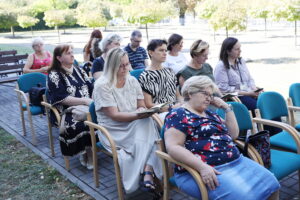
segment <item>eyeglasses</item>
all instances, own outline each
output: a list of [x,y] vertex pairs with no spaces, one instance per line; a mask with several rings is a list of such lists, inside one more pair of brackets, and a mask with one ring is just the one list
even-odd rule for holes
[[38,44],[34,44],[33,46],[43,46],[43,43],[36,43]]
[[132,65],[129,63],[125,64],[121,64],[120,67],[124,68],[129,67]]
[[137,43],[141,43],[143,41],[139,40],[132,40]]
[[202,94],[207,98],[209,98],[212,102],[214,99],[214,94],[211,94],[205,91],[203,91],[199,90],[201,91],[197,91]]

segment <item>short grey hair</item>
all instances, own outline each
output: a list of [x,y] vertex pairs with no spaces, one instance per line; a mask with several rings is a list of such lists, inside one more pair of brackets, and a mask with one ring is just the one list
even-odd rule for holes
[[99,46],[102,52],[105,53],[108,51],[107,46],[113,42],[121,42],[122,40],[121,36],[115,33],[111,33],[109,34],[100,41]]
[[218,88],[214,82],[207,76],[193,76],[185,81],[183,85],[181,90],[182,96],[183,96],[185,101],[187,101],[190,99],[189,96],[190,95],[204,90],[208,88],[211,88],[213,92],[214,93],[218,93]]
[[138,30],[134,30],[131,34],[131,39],[135,38],[136,37],[142,37],[142,33]]
[[106,82],[108,82],[112,87],[112,85],[116,85],[117,81],[117,73],[121,64],[121,58],[127,55],[127,52],[118,47],[117,47],[110,50],[109,51],[106,58],[104,68],[103,75],[99,78],[102,79]]
[[42,38],[40,37],[35,37],[37,38],[33,38],[31,44],[32,42],[32,47],[37,44],[41,44],[39,43],[44,44],[44,42]]

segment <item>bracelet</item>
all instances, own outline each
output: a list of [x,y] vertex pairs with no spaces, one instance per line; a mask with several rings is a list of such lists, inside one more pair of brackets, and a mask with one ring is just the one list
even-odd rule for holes
[[227,113],[233,111],[233,109],[232,104],[231,106],[229,103],[228,108],[224,109],[225,113]]

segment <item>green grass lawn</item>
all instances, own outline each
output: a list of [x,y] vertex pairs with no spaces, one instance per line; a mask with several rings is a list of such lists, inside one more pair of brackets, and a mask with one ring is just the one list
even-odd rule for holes
[[17,53],[20,54],[24,54],[28,53],[29,54],[33,52],[33,50],[32,49],[25,46],[19,45],[2,44],[0,44],[0,45],[0,49],[1,51],[12,50],[17,50]]
[[74,184],[65,179],[62,175],[53,168],[44,163],[42,159],[36,155],[29,149],[1,128],[0,129],[0,199],[22,200],[39,199],[63,200],[72,199],[88,200],[93,199],[82,191]]

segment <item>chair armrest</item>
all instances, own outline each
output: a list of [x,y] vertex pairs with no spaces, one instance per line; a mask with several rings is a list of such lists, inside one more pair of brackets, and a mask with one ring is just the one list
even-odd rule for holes
[[288,109],[292,111],[300,111],[300,107],[294,106],[288,106]]
[[297,153],[300,154],[300,136],[297,130],[288,124],[280,122],[265,119],[257,118],[253,118],[253,122],[260,124],[267,125],[275,127],[280,128],[290,134],[293,138],[297,146]]
[[[114,162],[118,162],[119,161],[114,159],[117,159],[117,151],[116,145],[113,139],[107,129],[102,126],[99,125],[92,122],[91,117],[89,112],[88,115],[88,120],[84,121],[84,122],[88,127],[89,125],[91,137],[92,137],[92,142],[94,146],[96,140],[95,141],[95,136],[94,129],[100,130],[103,135],[108,139],[110,146],[111,151],[112,151]],[[93,142],[93,138],[94,138],[94,142]]]
[[44,101],[42,101],[41,104],[42,105],[46,108],[51,110],[54,114],[59,125],[60,123],[61,117],[57,109],[50,104]]
[[160,129],[163,127],[163,122],[159,116],[159,115],[155,113],[150,117],[152,117],[154,121],[158,124]]
[[22,91],[18,89],[14,89],[17,93],[18,94],[22,97],[23,97],[24,101],[25,99],[26,106],[29,106],[29,100],[25,93]]
[[192,175],[198,186],[200,191],[201,191],[201,195],[203,200],[208,200],[208,195],[207,191],[206,186],[202,180],[201,176],[200,176],[199,172],[192,168],[182,163],[177,161],[170,157],[167,153],[157,150],[156,153],[162,160],[165,160],[169,162],[174,163],[183,167],[184,168]]
[[[262,159],[260,155],[254,147],[250,144],[248,144],[248,154],[250,158],[251,159],[261,165],[264,166],[264,164]],[[242,149],[244,148],[245,144],[245,142],[238,140],[233,141],[237,144],[237,146],[241,148]]]

